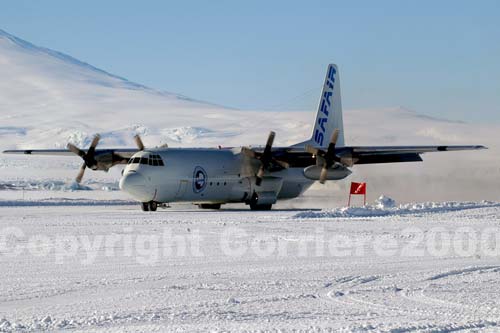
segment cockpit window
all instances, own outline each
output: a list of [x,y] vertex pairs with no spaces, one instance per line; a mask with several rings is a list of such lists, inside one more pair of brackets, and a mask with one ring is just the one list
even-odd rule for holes
[[140,164],[152,166],[164,166],[164,163],[160,155],[156,154],[152,154],[148,157],[135,157],[131,158],[128,162],[128,164]]

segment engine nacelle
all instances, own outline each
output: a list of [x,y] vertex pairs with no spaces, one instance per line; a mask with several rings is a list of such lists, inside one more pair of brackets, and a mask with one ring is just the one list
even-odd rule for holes
[[93,165],[87,165],[90,169],[95,170],[99,170],[108,171],[113,165],[118,164],[115,162],[117,162],[112,152],[106,152],[95,156],[95,162],[97,162]]
[[[349,176],[352,172],[348,168],[340,164],[336,164],[329,169],[328,168],[327,180],[340,180],[345,178]],[[314,180],[319,180],[322,168],[321,166],[313,165],[312,166],[306,167],[303,172],[304,176],[309,179]]]

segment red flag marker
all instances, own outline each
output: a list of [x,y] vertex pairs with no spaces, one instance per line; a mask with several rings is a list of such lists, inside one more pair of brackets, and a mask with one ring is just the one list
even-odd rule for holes
[[364,197],[364,205],[366,205],[366,187],[367,187],[365,182],[360,183],[356,182],[351,182],[350,192],[349,197],[348,206],[350,206],[351,198],[352,195],[363,195]]

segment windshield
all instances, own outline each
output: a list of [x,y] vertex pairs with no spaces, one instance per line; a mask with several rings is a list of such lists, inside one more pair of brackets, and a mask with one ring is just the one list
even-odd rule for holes
[[164,166],[164,163],[160,155],[156,154],[150,154],[148,158],[148,156],[140,157],[132,157],[128,162],[128,164],[140,164],[152,166]]

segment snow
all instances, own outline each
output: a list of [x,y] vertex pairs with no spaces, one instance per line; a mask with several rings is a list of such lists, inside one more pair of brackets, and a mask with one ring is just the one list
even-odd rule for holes
[[396,206],[396,202],[395,200],[384,195],[381,195],[376,201],[375,203],[377,208],[384,209],[390,208],[394,208]]
[[8,200],[0,199],[0,207],[6,207],[13,206],[11,207],[28,206],[98,206],[133,205],[137,204],[135,201],[114,199],[112,200],[98,199],[74,198],[49,198],[37,200],[24,199]]
[[319,211],[306,211],[297,213],[294,217],[299,219],[322,218],[353,217],[370,217],[394,215],[398,216],[414,214],[439,213],[453,211],[489,207],[499,207],[500,203],[487,201],[475,202],[436,202],[410,203],[402,204],[396,207],[395,200],[383,195],[372,205],[367,205],[360,207],[343,207]]
[[[5,246],[1,252],[2,282],[0,286],[0,331],[60,330],[121,332],[128,331],[287,331],[296,330],[316,332],[404,332],[497,331],[500,321],[498,245],[482,235],[492,228],[499,232],[500,206],[478,203],[468,209],[431,211],[424,214],[393,214],[375,217],[346,216],[304,220],[295,217],[297,210],[281,210],[257,213],[238,209],[207,212],[181,206],[146,214],[134,206],[66,206],[63,201],[60,206],[0,206],[0,239],[5,239],[6,228],[18,228],[22,234],[8,236],[9,249],[31,245],[17,255],[6,255]],[[334,240],[343,241],[335,253],[330,251]],[[133,244],[129,253],[124,242],[128,234]],[[470,244],[470,235],[462,231],[469,227],[476,236]],[[193,235],[199,235],[199,248],[193,247]],[[437,255],[431,254],[433,248],[448,250]],[[178,239],[186,240],[185,252],[180,251],[182,242]],[[244,250],[240,252],[227,252],[227,248]],[[462,246],[475,248],[470,254]],[[395,254],[384,254],[391,247]],[[301,240],[307,240],[305,252]],[[410,248],[418,252],[406,253]]]

